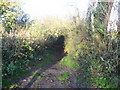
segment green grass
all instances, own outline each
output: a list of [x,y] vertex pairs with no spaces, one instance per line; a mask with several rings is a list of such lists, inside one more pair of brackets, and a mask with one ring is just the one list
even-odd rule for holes
[[60,62],[60,64],[65,65],[61,67],[65,67],[64,66],[74,69],[72,68],[78,68],[79,66],[78,62],[75,60],[70,59],[68,56],[64,57]]
[[56,78],[59,80],[65,80],[69,78],[71,73],[69,72],[64,72]]

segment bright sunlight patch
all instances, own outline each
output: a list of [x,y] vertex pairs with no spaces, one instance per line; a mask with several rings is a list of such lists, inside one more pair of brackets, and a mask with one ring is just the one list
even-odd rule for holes
[[60,79],[58,80],[65,80],[69,78],[71,73],[69,72],[64,72],[56,78]]
[[78,68],[79,65],[76,60],[73,60],[68,57],[64,57],[60,62],[60,64],[67,66],[65,67],[74,68]]

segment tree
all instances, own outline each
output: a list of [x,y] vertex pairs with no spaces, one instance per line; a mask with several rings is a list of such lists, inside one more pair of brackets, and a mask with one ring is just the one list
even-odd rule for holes
[[[97,25],[98,27],[98,24],[104,24],[103,28],[104,27],[106,30],[107,28],[109,19],[111,11],[113,4],[113,2],[98,2],[97,8],[95,13],[94,11],[95,23],[97,24],[94,24],[96,28]],[[97,22],[98,23],[96,23],[96,22]],[[99,26],[99,28],[100,28],[100,27]]]
[[119,36],[120,36],[120,0],[118,2],[118,19],[117,28]]
[[[0,11],[1,9],[0,14],[0,19],[2,22],[3,26],[6,32],[7,30],[8,34],[11,30],[12,31],[16,30],[17,24],[19,26],[20,24],[23,28],[23,26],[26,26],[26,22],[27,22],[29,18],[28,19],[27,13],[26,15],[22,9],[21,10],[20,3],[15,0],[0,0]],[[22,24],[18,23],[21,22],[22,22]]]
[[87,12],[88,10],[87,14],[86,21],[89,22],[89,28],[90,34],[93,30],[94,32],[94,24],[93,26],[94,21],[94,17],[93,12],[97,11],[96,10],[97,2],[91,2],[90,0],[88,9]]

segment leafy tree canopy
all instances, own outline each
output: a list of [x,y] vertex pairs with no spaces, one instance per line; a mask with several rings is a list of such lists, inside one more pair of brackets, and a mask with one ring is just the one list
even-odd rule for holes
[[[2,21],[3,25],[3,26],[7,32],[10,32],[11,30],[15,30],[16,25],[18,25],[17,21],[18,22],[19,20],[19,22],[23,20],[24,16],[26,19],[25,15],[26,15],[22,9],[21,10],[20,3],[15,0],[0,0],[0,21]],[[25,23],[25,21],[26,21],[30,18],[26,18],[28,19],[23,22]]]

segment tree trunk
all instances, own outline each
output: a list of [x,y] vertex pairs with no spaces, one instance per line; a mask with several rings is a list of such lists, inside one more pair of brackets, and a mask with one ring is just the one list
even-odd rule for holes
[[113,6],[113,2],[108,2],[108,10],[106,14],[106,16],[104,22],[106,26],[107,28],[108,26],[108,22],[110,18],[111,11]]
[[120,0],[118,2],[118,19],[117,28],[118,34],[120,37]]

